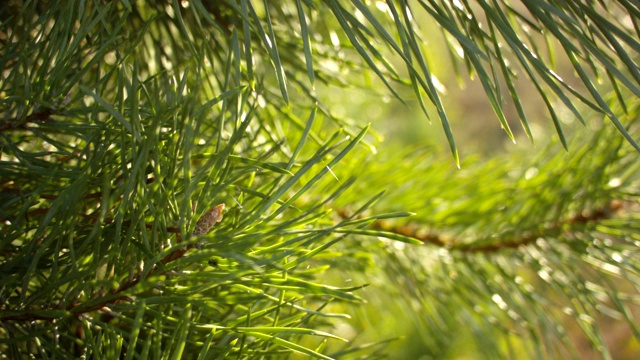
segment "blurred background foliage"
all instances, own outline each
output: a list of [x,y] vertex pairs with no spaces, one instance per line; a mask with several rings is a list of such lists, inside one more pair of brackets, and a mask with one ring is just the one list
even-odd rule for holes
[[[13,1],[2,3],[1,171],[0,350],[10,357],[163,358],[454,358],[636,358],[640,352],[636,322],[639,310],[638,140],[638,7],[632,1],[572,2],[536,1],[245,1]],[[224,220],[202,239],[189,237],[202,213],[224,201]]]

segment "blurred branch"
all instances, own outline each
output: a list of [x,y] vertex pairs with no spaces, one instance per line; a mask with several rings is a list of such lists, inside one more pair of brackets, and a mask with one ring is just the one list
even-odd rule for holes
[[5,120],[0,123],[0,132],[22,129],[28,129],[28,124],[32,123],[43,122],[47,122],[52,120],[51,116],[56,114],[53,109],[45,108],[45,109],[35,112],[27,116],[24,120],[12,119]]
[[[416,239],[423,243],[445,248],[464,253],[491,253],[509,249],[516,249],[533,243],[538,239],[570,232],[576,230],[576,226],[580,226],[614,218],[619,211],[629,204],[619,200],[615,200],[590,212],[575,214],[563,220],[544,226],[539,231],[530,231],[525,234],[509,238],[501,237],[492,239],[491,244],[484,244],[484,241],[471,241],[438,234],[436,229],[425,230],[419,223],[411,223],[400,225],[392,225],[388,220],[377,220],[372,223],[371,228],[388,232]],[[343,219],[350,218],[345,211],[340,210],[336,212]]]

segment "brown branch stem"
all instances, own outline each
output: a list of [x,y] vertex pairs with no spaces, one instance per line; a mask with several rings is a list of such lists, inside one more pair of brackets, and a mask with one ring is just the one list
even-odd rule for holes
[[[72,316],[77,316],[102,309],[114,304],[124,301],[128,301],[129,297],[125,295],[117,296],[120,294],[138,284],[142,278],[141,271],[129,280],[121,284],[116,290],[109,294],[101,297],[106,300],[100,301],[93,305],[86,306],[86,303],[78,304],[69,304],[65,310],[70,312]],[[145,278],[148,278],[157,275],[158,271],[167,264],[183,257],[187,251],[198,246],[195,244],[190,244],[183,248],[179,248],[172,251],[161,259],[158,265],[154,265],[154,267]],[[59,317],[54,317],[38,314],[2,315],[0,312],[0,322],[11,321],[25,321],[48,320],[52,320]],[[177,234],[177,242],[181,244],[182,240],[179,228],[169,227],[166,232]],[[39,311],[59,311],[60,307],[45,309]],[[147,228],[151,228],[152,224],[146,224]],[[165,270],[160,273],[164,275],[167,271]],[[96,300],[90,300],[91,303]]]
[[[612,218],[626,204],[622,201],[614,200],[607,204],[590,212],[584,212],[573,215],[567,218],[547,225],[536,231],[529,232],[520,236],[509,238],[498,239],[494,242],[490,243],[476,243],[443,236],[432,232],[421,232],[422,226],[417,223],[413,223],[397,226],[391,225],[386,221],[378,220],[371,225],[373,229],[389,232],[413,238],[423,243],[445,248],[455,251],[466,253],[491,253],[509,249],[514,249],[534,243],[537,239],[552,236],[556,236],[566,231],[566,227],[596,222]],[[349,218],[344,211],[336,212],[343,218]]]
[[40,111],[31,114],[26,117],[23,121],[19,122],[18,119],[12,119],[6,120],[0,123],[0,132],[8,130],[27,129],[27,126],[29,123],[50,121],[52,115],[55,115],[53,109],[46,108]]

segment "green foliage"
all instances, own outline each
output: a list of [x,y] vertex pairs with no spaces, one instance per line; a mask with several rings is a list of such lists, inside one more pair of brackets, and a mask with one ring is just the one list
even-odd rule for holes
[[[365,164],[365,175],[373,183],[388,186],[383,208],[388,211],[397,208],[413,211],[417,215],[404,219],[389,219],[374,223],[374,229],[421,240],[426,246],[416,247],[384,240],[384,253],[377,258],[378,274],[387,280],[378,281],[384,291],[367,297],[396,304],[392,312],[399,318],[397,326],[415,323],[414,337],[421,340],[413,357],[426,354],[434,358],[453,357],[461,345],[467,349],[476,348],[488,358],[543,358],[580,358],[589,353],[580,348],[577,332],[583,331],[592,348],[607,358],[609,346],[615,350],[613,358],[634,358],[633,337],[639,335],[634,315],[638,316],[638,240],[637,207],[640,172],[636,151],[608,126],[575,140],[571,147],[581,149],[568,153],[558,153],[560,144],[552,143],[540,154],[532,156],[527,148],[509,156],[500,157],[491,162],[467,161],[458,171],[431,152],[403,152],[381,165]],[[602,327],[611,328],[613,319],[629,325],[628,337],[615,344]],[[638,118],[637,104],[629,115]],[[390,335],[381,330],[370,336]]]
[[[275,3],[251,1],[109,1],[12,1],[1,5],[0,96],[0,352],[11,358],[282,358],[302,356],[326,359],[386,356],[385,348],[399,357],[453,357],[467,338],[476,342],[461,348],[490,357],[512,358],[524,349],[530,357],[581,356],[571,329],[576,325],[599,354],[610,356],[599,325],[609,318],[617,319],[639,339],[633,316],[639,302],[637,208],[638,204],[637,125],[639,106],[637,7],[626,1],[593,4],[529,1],[516,5],[494,1],[348,2],[336,0]],[[512,139],[508,112],[511,105],[527,136],[533,136],[520,87],[528,81],[543,99],[564,148],[569,145],[557,104],[596,130],[576,137],[568,155],[549,144],[532,159],[523,151],[488,162],[461,160],[432,63],[415,17],[426,16],[442,29],[456,74],[462,77],[461,65],[480,82],[502,127]],[[425,114],[437,113],[455,161],[435,151],[389,147],[375,155],[378,138],[364,119],[337,116],[336,107],[350,106],[348,98],[336,103],[323,101],[334,88],[392,95],[407,104],[406,89]],[[360,327],[348,312],[373,311],[382,318],[390,301],[399,310],[393,321],[411,324],[413,348],[393,335]],[[197,222],[217,204],[226,204],[224,219],[206,235],[192,236]],[[560,46],[581,87],[556,75],[553,51]],[[340,332],[341,326],[353,326],[363,338]],[[596,124],[596,113],[605,116],[614,126]],[[549,59],[542,59],[539,43],[543,44]]]

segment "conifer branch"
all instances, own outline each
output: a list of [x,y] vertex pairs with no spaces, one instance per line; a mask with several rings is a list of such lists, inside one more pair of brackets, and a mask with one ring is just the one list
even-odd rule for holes
[[24,120],[20,121],[19,119],[11,119],[3,120],[0,124],[0,132],[16,130],[28,130],[28,124],[41,122],[40,123],[52,121],[52,116],[57,115],[57,113],[52,109],[46,108],[39,111],[33,113],[27,116]]
[[[538,230],[531,231],[523,234],[505,238],[492,239],[492,243],[486,244],[440,235],[435,230],[423,230],[419,223],[410,223],[402,225],[392,225],[386,220],[377,220],[372,223],[371,228],[413,238],[423,243],[465,253],[492,253],[510,249],[516,249],[534,243],[539,239],[571,232],[587,224],[593,224],[612,218],[629,203],[619,200],[612,200],[607,204],[592,211],[572,215],[565,219],[542,227]],[[349,218],[343,210],[337,212],[344,219]]]
[[[82,304],[70,304],[64,310],[72,316],[77,316],[105,308],[111,305],[124,301],[128,301],[129,297],[125,295],[118,295],[138,284],[143,279],[141,270],[140,272],[124,282],[113,292]],[[23,321],[52,320],[61,316],[54,317],[46,315],[40,315],[44,312],[50,312],[60,310],[59,306],[51,308],[39,308],[37,313],[32,313],[28,312],[24,314],[12,315],[12,309],[4,309],[0,308],[0,323],[7,321]],[[222,221],[222,212],[224,209],[224,204],[220,204],[203,215],[197,222],[193,235],[198,236],[207,234],[216,223]],[[152,269],[145,278],[149,278],[154,276],[167,274],[169,272],[163,269],[164,265],[181,258],[190,250],[198,247],[198,244],[192,243],[183,248],[179,248],[175,249],[166,255],[159,261],[159,265],[154,265]],[[173,233],[177,233],[177,243],[181,243],[182,239],[179,228],[167,228],[167,232]],[[151,224],[146,224],[149,229]],[[7,311],[10,314],[2,314]]]

